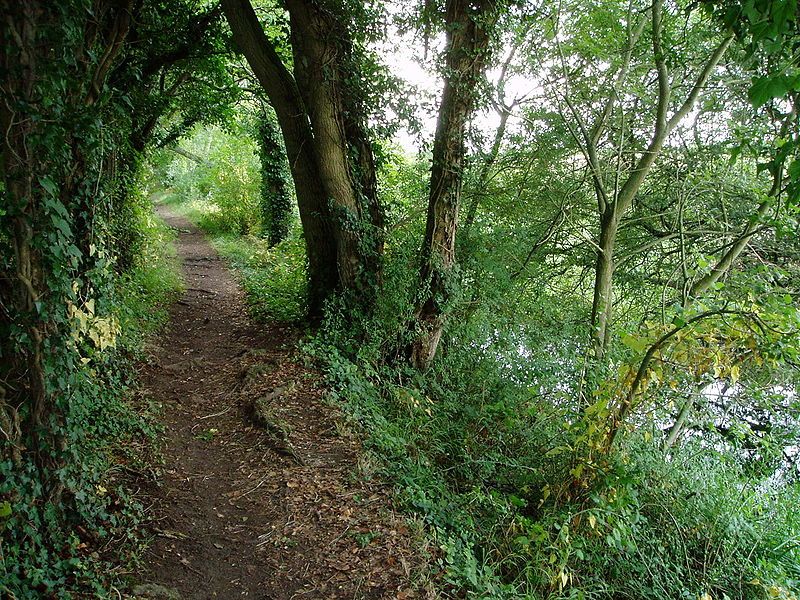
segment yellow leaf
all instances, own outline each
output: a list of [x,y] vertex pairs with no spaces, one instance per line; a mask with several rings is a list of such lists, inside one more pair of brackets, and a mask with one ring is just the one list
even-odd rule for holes
[[737,383],[740,377],[740,369],[739,365],[733,365],[730,370],[730,377],[733,384]]
[[542,489],[542,501],[544,501],[549,497],[551,492],[550,491],[549,485],[545,485]]
[[706,592],[707,593],[703,593],[700,597],[699,595],[698,600],[713,600],[712,596]]
[[589,515],[588,518],[589,523],[591,528],[594,529],[595,529],[597,520],[596,521],[596,517],[593,515]]

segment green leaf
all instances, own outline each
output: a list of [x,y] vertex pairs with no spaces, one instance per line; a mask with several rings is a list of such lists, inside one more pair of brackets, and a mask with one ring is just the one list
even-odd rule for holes
[[648,344],[647,340],[635,335],[629,334],[624,334],[622,337],[623,344],[638,353],[642,353],[647,348]]
[[782,74],[775,75],[763,76],[755,80],[748,91],[748,96],[754,107],[758,108],[775,98],[783,97],[789,91],[790,83],[787,77]]
[[13,511],[11,505],[8,501],[0,502],[0,518],[6,518],[10,517]]
[[800,178],[800,160],[794,159],[788,168],[788,174],[789,178],[795,180]]
[[57,196],[58,189],[56,185],[52,180],[52,179],[46,176],[42,176],[44,177],[39,178],[39,182],[42,187],[47,191],[49,195],[53,196]]

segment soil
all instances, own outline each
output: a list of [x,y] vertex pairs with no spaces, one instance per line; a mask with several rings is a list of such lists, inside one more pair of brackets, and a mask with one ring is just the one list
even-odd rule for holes
[[413,583],[421,562],[415,549],[419,546],[403,519],[394,513],[386,488],[374,481],[364,481],[359,466],[363,460],[357,438],[348,432],[335,406],[325,403],[317,374],[303,364],[295,348],[299,334],[289,326],[255,323],[249,319],[243,295],[224,263],[193,224],[162,207],[158,209],[167,223],[178,231],[177,248],[183,271],[186,294],[172,307],[170,324],[141,375],[145,393],[163,407],[164,469],[151,512],[153,538],[133,597],[198,599],[215,598],[255,598],[265,600],[299,598],[417,598],[423,595]]

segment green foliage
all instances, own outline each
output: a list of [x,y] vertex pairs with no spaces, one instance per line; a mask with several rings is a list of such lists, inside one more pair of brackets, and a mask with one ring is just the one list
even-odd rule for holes
[[[323,329],[304,346],[327,374],[331,400],[342,404],[353,425],[363,432],[370,457],[362,474],[392,481],[401,506],[424,522],[435,547],[436,582],[443,594],[499,598],[724,598],[794,598],[797,593],[798,520],[794,506],[799,492],[794,478],[765,450],[776,441],[757,442],[760,456],[745,457],[751,436],[735,446],[725,432],[698,434],[666,453],[656,443],[672,417],[658,408],[675,402],[688,383],[710,371],[717,378],[749,379],[762,369],[781,371],[770,349],[780,335],[796,328],[796,311],[780,301],[767,311],[768,295],[759,300],[758,318],[776,327],[761,330],[747,314],[691,321],[693,316],[716,307],[732,310],[738,284],[732,279],[719,305],[695,305],[692,312],[642,327],[632,318],[632,331],[612,359],[633,372],[649,346],[676,325],[681,328],[647,370],[647,390],[639,400],[638,411],[656,411],[658,417],[634,419],[636,431],[624,435],[621,449],[586,461],[585,447],[592,441],[579,426],[581,390],[590,385],[585,379],[586,304],[574,277],[566,276],[546,292],[525,293],[530,280],[549,274],[548,266],[535,263],[510,271],[504,262],[518,250],[523,235],[502,195],[488,209],[497,210],[484,238],[479,228],[461,265],[466,293],[447,331],[444,353],[430,371],[423,375],[387,358],[410,317],[408,281],[415,276],[417,243],[423,223],[413,198],[423,196],[415,167],[399,160],[383,168],[384,191],[395,233],[388,248],[383,291],[372,321],[353,324],[347,304],[331,303]],[[771,400],[777,423],[794,418]],[[548,218],[526,225],[535,233],[552,222]],[[546,192],[558,189],[549,165]],[[610,376],[607,386],[624,385],[625,377]],[[744,284],[752,304],[757,286]],[[557,266],[570,265],[568,255]],[[707,451],[712,442],[720,452]]]
[[[388,227],[383,279],[376,306],[356,311],[346,297],[330,300],[323,325],[304,346],[326,374],[331,394],[365,438],[364,477],[379,475],[394,486],[400,505],[424,523],[433,545],[433,577],[442,595],[505,598],[796,598],[800,584],[797,449],[800,444],[798,267],[797,2],[703,2],[713,22],[694,11],[695,3],[597,2],[523,3],[503,16],[498,45],[514,40],[503,74],[528,75],[533,101],[508,107],[502,80],[496,86],[498,110],[515,114],[493,151],[480,153],[466,166],[464,197],[476,209],[470,231],[461,234],[447,322],[437,363],[425,374],[409,368],[398,349],[405,347],[417,288],[429,164],[407,160],[383,141],[374,143]],[[181,3],[138,2],[125,49],[99,84],[112,32],[121,31],[113,2],[100,11],[87,0],[68,0],[22,14],[29,3],[11,3],[2,25],[4,99],[0,231],[0,595],[22,598],[107,593],[118,562],[133,556],[141,507],[126,488],[123,467],[143,458],[153,429],[145,407],[132,410],[131,359],[166,317],[165,303],[180,285],[168,252],[169,231],[150,214],[142,157],[153,148],[154,179],[171,185],[169,201],[203,226],[240,276],[257,318],[297,322],[304,316],[305,246],[287,191],[286,166],[274,122],[240,98],[250,75],[231,62],[218,8]],[[382,38],[389,15],[384,6],[351,2],[328,7],[349,28],[341,43],[337,78],[353,112],[346,119],[368,117],[374,134],[390,135],[410,115],[410,95],[380,64],[371,43]],[[598,260],[600,190],[618,195],[657,132],[659,110],[676,111],[714,47],[730,32],[736,39],[685,118],[651,155],[658,157],[620,217],[613,249],[613,316],[604,356],[591,351],[593,278]],[[260,12],[283,60],[292,56],[285,13],[271,5]],[[439,2],[425,3],[423,28],[435,22]],[[245,114],[232,119],[234,99]]]
[[[374,348],[360,347],[354,360],[337,349],[349,336],[336,331],[336,319],[305,348],[322,364],[332,388],[331,399],[341,402],[353,423],[367,436],[366,444],[380,475],[393,483],[402,506],[425,522],[438,550],[435,557],[442,570],[440,587],[495,598],[673,598],[677,597],[790,598],[797,593],[800,522],[794,508],[799,493],[796,484],[771,480],[755,483],[732,456],[707,454],[701,440],[686,444],[667,458],[651,444],[652,434],[633,436],[587,490],[574,489],[574,445],[580,442],[565,424],[573,418],[538,389],[511,382],[496,358],[472,346],[451,347],[438,366],[425,377],[396,368],[381,367]],[[540,357],[531,372],[547,371]]]
[[[156,431],[150,407],[136,402],[136,391],[131,378],[132,358],[141,356],[144,341],[167,322],[166,307],[181,286],[177,269],[171,254],[169,230],[150,214],[142,231],[136,268],[122,274],[104,300],[104,317],[89,315],[89,328],[72,328],[77,356],[54,353],[47,365],[54,383],[60,386],[70,407],[57,431],[64,436],[68,461],[53,475],[64,491],[59,506],[47,501],[41,473],[30,459],[16,465],[11,459],[0,463],[0,589],[11,598],[72,597],[75,592],[105,597],[111,584],[118,583],[120,565],[136,560],[142,541],[140,525],[144,510],[128,485],[127,470],[150,461],[152,440]],[[92,337],[106,321],[114,324],[106,344],[101,337]]]
[[164,323],[165,313],[159,309],[176,283],[173,266],[160,260],[165,240],[152,240],[145,226],[151,219],[145,197],[125,187],[138,180],[138,161],[126,151],[131,130],[130,101],[96,78],[107,55],[105,32],[119,29],[119,7],[109,5],[97,12],[92,2],[72,0],[68,2],[8,5],[2,26],[4,109],[2,212],[0,232],[0,429],[0,596],[12,598],[73,597],[80,594],[106,597],[122,566],[135,558],[142,535],[137,526],[143,510],[128,484],[125,467],[147,460],[154,427],[145,406],[136,406],[130,356],[137,353],[144,333]]
[[198,129],[193,137],[186,141],[186,148],[194,155],[194,159],[179,155],[164,165],[174,192],[188,200],[206,204],[209,208],[204,211],[203,225],[210,230],[241,235],[259,233],[264,229],[261,193],[261,169],[256,143],[235,126],[236,134],[214,128]]
[[221,234],[212,238],[213,244],[223,257],[227,258],[241,279],[251,312],[255,318],[290,323],[301,323],[305,315],[306,261],[304,242],[296,228],[288,238],[273,247],[268,240],[256,237],[238,238]]
[[[395,354],[409,318],[424,212],[426,166],[387,152],[381,168],[381,192],[393,233],[387,244],[383,288],[371,319],[353,318],[352,308],[342,299],[329,303],[323,327],[303,347],[327,374],[331,400],[343,406],[351,424],[365,435],[362,475],[392,482],[399,505],[424,523],[433,545],[434,581],[442,594],[498,598],[726,598],[795,598],[798,587],[798,484],[776,453],[796,442],[792,420],[794,403],[768,394],[756,402],[756,382],[768,389],[785,366],[775,353],[795,346],[784,334],[796,329],[796,311],[785,297],[738,273],[714,291],[720,295],[683,312],[673,306],[662,320],[639,305],[623,291],[631,311],[617,323],[628,332],[613,344],[609,357],[628,376],[586,371],[587,304],[579,273],[592,259],[562,237],[563,252],[550,264],[534,260],[524,263],[532,240],[541,239],[563,207],[525,219],[529,207],[544,210],[540,199],[571,190],[570,171],[548,164],[519,182],[511,165],[520,158],[512,154],[499,165],[508,175],[494,180],[492,201],[483,208],[462,254],[460,299],[446,333],[442,355],[427,374],[412,371]],[[216,236],[215,244],[236,268],[257,317],[283,319],[300,315],[302,244],[297,236],[271,249],[255,237]],[[613,452],[598,451],[586,429],[581,399],[594,390],[611,398],[628,383],[650,345],[676,326],[681,330],[654,357],[618,446]],[[729,414],[763,424],[767,408],[776,426],[765,436],[714,428],[716,409],[711,402],[697,402],[695,425],[675,448],[663,450],[661,426],[672,424],[675,404],[694,386],[722,380],[746,383]],[[713,181],[733,197],[753,181],[735,178],[717,162],[690,182]],[[684,204],[684,219],[694,219],[692,211],[718,211],[731,219],[743,207]],[[209,203],[184,201],[179,206],[203,224]],[[671,191],[655,184],[643,192],[651,210]],[[704,311],[737,309],[742,314],[691,321]],[[693,268],[701,277],[715,262],[699,251]],[[643,285],[633,271],[627,274],[622,288]],[[643,241],[632,231],[621,243],[638,247]],[[609,416],[587,411],[604,428]]]

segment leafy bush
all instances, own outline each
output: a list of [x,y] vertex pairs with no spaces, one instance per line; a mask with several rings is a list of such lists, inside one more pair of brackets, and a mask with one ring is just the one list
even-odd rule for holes
[[255,142],[240,130],[230,133],[216,127],[199,130],[184,142],[193,159],[180,155],[161,167],[166,169],[173,191],[186,200],[203,205],[203,225],[207,230],[242,235],[259,233],[262,228],[262,210],[260,193],[261,167]]

